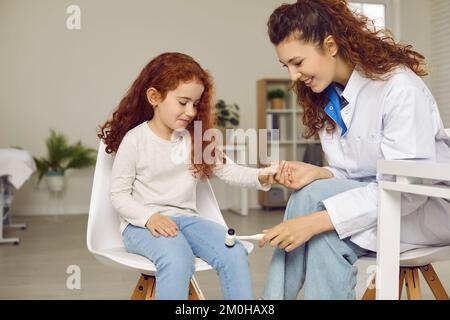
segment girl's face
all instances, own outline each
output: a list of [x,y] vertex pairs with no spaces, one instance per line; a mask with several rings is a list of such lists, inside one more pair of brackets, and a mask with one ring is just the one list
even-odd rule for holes
[[299,40],[293,37],[289,37],[275,47],[279,60],[288,70],[292,81],[303,81],[305,85],[309,87],[314,93],[320,93],[326,89],[335,79],[337,66],[336,60],[337,48],[333,39],[330,37],[325,40],[324,51],[321,50],[314,44]]
[[[158,105],[155,109],[155,114],[154,119],[168,129],[172,131],[179,129],[185,129],[194,119],[197,113],[197,108],[204,90],[205,89],[203,84],[195,80],[188,82],[180,82],[179,86],[174,90],[168,92],[164,100],[153,101],[149,95],[149,100],[154,105]],[[149,89],[150,92],[153,89]]]

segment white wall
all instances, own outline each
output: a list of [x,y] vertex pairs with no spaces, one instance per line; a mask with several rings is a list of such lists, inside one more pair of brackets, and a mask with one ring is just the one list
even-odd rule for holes
[[393,0],[394,18],[394,30],[399,39],[403,42],[413,44],[415,49],[420,52],[426,57],[428,64],[429,76],[424,78],[425,81],[431,90],[438,104],[445,127],[450,127],[450,103],[448,103],[450,96],[449,92],[450,78],[450,57],[449,53],[450,45],[450,36],[449,32],[450,23],[448,18],[450,11],[450,1],[446,0]]
[[[143,66],[154,56],[164,51],[180,51],[191,55],[212,72],[217,88],[217,97],[241,105],[242,128],[256,127],[256,80],[269,76],[286,76],[266,35],[266,22],[272,10],[284,1],[277,0],[234,0],[156,1],[136,0],[130,1],[82,0],[72,1],[50,0],[31,1],[27,0],[0,0],[0,148],[16,145],[27,149],[34,155],[45,155],[44,141],[51,127],[64,132],[72,143],[79,139],[91,147],[97,148],[96,127],[107,119]],[[66,213],[78,213],[87,212],[89,202],[93,169],[69,173],[64,203]],[[13,208],[16,214],[42,214],[55,209],[44,187],[37,189],[33,179],[16,193]],[[81,31],[66,30],[66,7],[74,3],[81,7]],[[225,189],[219,187],[218,194],[219,202],[231,201],[225,198]],[[256,191],[251,191],[250,206],[257,206]]]
[[[431,0],[392,0],[392,8],[393,12],[392,19],[392,30],[397,40],[406,44],[412,44],[415,50],[423,54],[429,62],[431,55]],[[432,75],[424,78],[425,81],[430,87]]]
[[437,102],[440,108],[442,119],[446,128],[450,128],[450,90],[449,92],[450,84],[450,37],[449,33],[450,27],[450,22],[449,18],[450,12],[450,1],[446,0],[432,0],[431,4],[432,16],[433,18],[431,23],[432,33],[431,55],[432,77],[432,84],[431,86]]

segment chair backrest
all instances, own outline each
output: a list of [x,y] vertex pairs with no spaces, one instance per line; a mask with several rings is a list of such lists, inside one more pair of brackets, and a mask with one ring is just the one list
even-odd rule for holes
[[[89,212],[87,231],[87,247],[92,253],[99,252],[103,249],[120,248],[124,246],[120,232],[120,222],[119,215],[113,207],[109,198],[111,174],[114,158],[113,154],[107,154],[105,150],[106,146],[101,140],[99,147],[93,182]],[[201,216],[214,221],[225,226],[226,224],[210,184],[208,180],[198,182],[196,192],[197,204],[197,208]]]

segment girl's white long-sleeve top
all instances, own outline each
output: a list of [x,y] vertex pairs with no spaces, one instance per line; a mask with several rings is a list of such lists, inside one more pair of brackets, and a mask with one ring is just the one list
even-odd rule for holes
[[[190,169],[190,153],[191,139],[189,134],[174,134],[171,141],[162,139],[151,130],[146,121],[132,129],[125,135],[119,147],[115,157],[112,172],[110,198],[113,206],[118,212],[121,218],[120,231],[124,230],[129,223],[137,226],[144,227],[149,218],[156,212],[167,216],[186,215],[197,215],[196,200],[196,184],[198,180],[194,178]],[[267,191],[271,187],[261,185],[258,178],[259,174],[262,169],[240,166],[227,157],[227,164],[217,164],[214,173],[217,177],[230,184],[241,187],[252,187]]]
[[[378,193],[377,182],[381,177],[377,176],[377,160],[414,160],[434,162],[450,162],[450,139],[445,133],[437,104],[431,93],[421,78],[407,68],[402,67],[394,71],[386,81],[377,81],[366,78],[355,69],[342,95],[348,102],[347,106],[341,110],[341,116],[348,130],[343,136],[340,128],[331,133],[323,129],[319,133],[322,146],[331,170],[335,177],[370,182],[366,187],[358,188],[339,194],[323,201],[337,232],[341,239],[351,237],[352,242],[372,251],[376,251]],[[447,200],[414,195],[402,194],[401,251],[427,245],[442,245],[450,243],[450,202]]]

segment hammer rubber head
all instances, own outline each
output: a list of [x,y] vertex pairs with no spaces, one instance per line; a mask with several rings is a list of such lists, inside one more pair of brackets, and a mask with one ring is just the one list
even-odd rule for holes
[[230,228],[227,232],[225,238],[225,245],[228,247],[233,247],[235,244],[236,238],[236,234],[234,229]]

